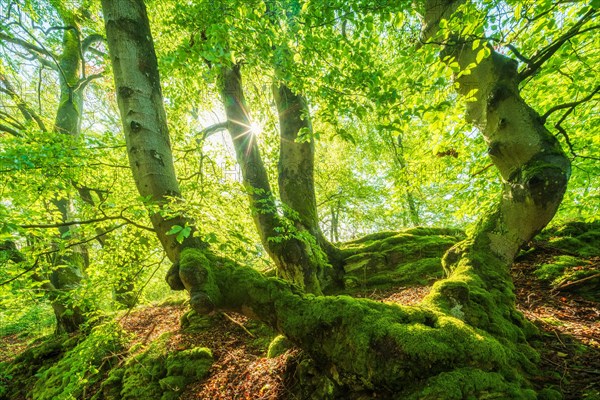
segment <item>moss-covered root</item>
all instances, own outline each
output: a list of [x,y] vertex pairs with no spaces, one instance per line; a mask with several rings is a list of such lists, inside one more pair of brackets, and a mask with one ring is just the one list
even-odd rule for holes
[[406,397],[407,400],[435,400],[440,399],[451,400],[474,399],[507,399],[534,400],[538,398],[536,392],[530,389],[524,389],[512,382],[507,381],[503,375],[495,372],[487,372],[477,369],[468,367],[454,370],[450,372],[445,372],[438,375],[427,380],[421,388],[416,392]]
[[523,384],[519,369],[527,360],[518,352],[501,344],[489,334],[471,327],[458,318],[416,307],[403,307],[343,296],[319,297],[304,294],[288,283],[272,278],[265,278],[254,270],[237,266],[231,261],[203,254],[199,250],[187,249],[181,255],[181,269],[203,268],[218,286],[218,296],[212,297],[212,293],[206,293],[216,308],[237,311],[266,322],[310,354],[318,366],[340,384],[356,387],[385,389],[392,391],[403,391],[417,382],[459,368],[470,367],[489,372],[494,371],[516,386]]

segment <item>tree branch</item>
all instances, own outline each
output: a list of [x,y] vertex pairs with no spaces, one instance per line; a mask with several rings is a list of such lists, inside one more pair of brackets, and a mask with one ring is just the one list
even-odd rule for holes
[[43,57],[44,55],[50,57],[55,60],[54,55],[47,50],[41,47],[32,44],[22,39],[13,37],[4,33],[0,33],[0,39],[6,42],[14,44],[24,49],[42,64],[57,71],[58,67],[57,64],[50,61]]
[[28,229],[32,229],[37,228],[44,229],[64,227],[76,225],[84,225],[107,221],[116,220],[123,220],[127,223],[147,231],[154,232],[154,229],[143,225],[141,225],[122,215],[117,216],[105,216],[101,218],[97,218],[88,220],[74,221],[68,221],[59,223],[49,224],[32,224],[20,225],[21,228]]
[[6,125],[0,124],[0,131],[8,133],[16,137],[22,137],[22,135],[17,131],[11,128]]
[[90,82],[91,82],[96,79],[103,77],[105,73],[104,69],[102,72],[95,74],[90,75],[84,78],[79,81],[74,89],[75,91],[80,90],[84,90]]
[[596,25],[581,31],[579,30],[585,23],[596,15],[597,11],[592,9],[584,15],[563,35],[554,42],[541,50],[534,55],[527,64],[529,65],[522,71],[518,74],[518,81],[521,82],[525,79],[535,74],[547,60],[555,54],[562,46],[565,43],[570,39],[578,34],[600,27],[600,25]]
[[95,43],[97,42],[104,41],[105,39],[102,35],[98,34],[91,34],[82,40],[81,45],[82,50],[84,53],[90,50],[90,46]]
[[34,120],[42,131],[46,132],[47,130],[45,125],[41,119],[33,109],[27,105],[27,104],[16,92],[14,88],[7,78],[4,74],[0,73],[0,82],[5,88],[5,92],[10,96],[17,106],[27,121]]
[[600,91],[600,85],[598,85],[589,95],[584,98],[580,100],[567,103],[555,106],[549,109],[544,115],[540,117],[542,123],[545,123],[550,115],[555,112],[562,109],[569,108],[574,108],[579,105],[592,99],[596,93]]
[[218,123],[205,128],[198,133],[201,135],[201,138],[197,139],[198,142],[201,142],[205,140],[212,135],[220,131],[227,130],[228,128],[228,123],[226,122],[220,122]]
[[126,222],[115,226],[92,237],[78,242],[69,244],[64,247],[64,249],[55,249],[43,252],[37,255],[33,265],[15,276],[7,280],[0,283],[0,287],[5,285],[16,280],[27,273],[35,269],[38,265],[40,257],[47,255],[56,253],[65,249],[66,249],[84,244],[94,240],[126,225]]
[[579,154],[575,152],[573,145],[568,134],[565,129],[561,125],[565,120],[574,110],[576,106],[573,106],[566,112],[554,126],[560,134],[564,137],[570,152],[573,156],[586,159],[590,159],[600,161],[600,158],[589,156],[584,156]]

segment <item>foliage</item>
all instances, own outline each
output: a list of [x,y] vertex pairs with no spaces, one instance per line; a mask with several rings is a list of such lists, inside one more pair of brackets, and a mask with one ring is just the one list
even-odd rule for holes
[[102,376],[102,372],[111,368],[117,360],[117,354],[122,350],[126,340],[126,336],[115,321],[94,327],[88,336],[87,336],[72,349],[66,352],[63,357],[49,368],[38,374],[36,382],[31,391],[31,396],[38,400],[55,399],[68,400],[81,398],[85,392],[86,388],[93,386]]
[[[332,242],[338,243],[345,258],[346,285],[353,286],[424,283],[441,277],[441,254],[463,237],[458,231],[404,230],[414,226],[467,228],[498,195],[501,179],[487,161],[488,145],[465,119],[452,74],[468,75],[471,71],[441,60],[438,43],[421,43],[423,3],[376,1],[211,1],[180,2],[148,0],[148,5],[158,57],[176,169],[185,199],[175,199],[161,211],[164,216],[183,214],[199,228],[194,233],[219,255],[260,271],[273,267],[256,233],[230,139],[225,135],[207,135],[204,128],[224,120],[218,85],[218,67],[242,64],[249,115],[263,130],[255,134],[271,181],[276,182],[279,144],[278,119],[270,86],[283,77],[291,88],[308,98],[316,143],[316,183],[321,228]],[[150,226],[149,216],[159,208],[150,199],[138,197],[127,161],[127,148],[118,119],[106,44],[99,39],[81,50],[85,89],[78,115],[82,129],[79,135],[65,135],[54,128],[64,97],[64,69],[58,65],[68,50],[63,36],[77,25],[81,40],[105,33],[99,5],[88,1],[17,1],[0,3],[0,194],[0,243],[11,243],[20,256],[15,258],[3,250],[0,259],[0,320],[3,335],[38,329],[31,337],[46,331],[52,310],[47,304],[59,301],[73,309],[110,311],[162,299],[169,292],[162,278],[170,267]],[[582,257],[598,256],[600,199],[597,125],[599,49],[597,27],[591,23],[599,5],[594,2],[508,1],[465,2],[459,18],[439,21],[442,38],[458,25],[481,63],[490,53],[485,40],[497,51],[518,60],[522,95],[571,155],[573,162],[571,184],[556,218],[561,222],[577,219],[593,223],[593,230],[574,223],[543,233],[550,246],[571,253],[540,266],[537,275],[555,283],[588,276],[594,271],[580,268]],[[80,361],[69,348],[48,350],[61,361],[49,369],[44,358],[30,355],[31,371],[53,385],[32,387],[38,397],[77,395],[77,385],[97,379],[104,357],[121,342],[97,327],[77,348],[89,357]],[[157,346],[139,357],[139,364],[162,359],[166,364],[153,374],[117,372],[111,377],[134,399],[133,382],[142,381],[153,395],[170,396],[196,374],[178,370],[171,381],[166,378],[179,362]],[[484,396],[499,390],[509,393],[513,388],[494,374],[464,368],[442,378],[456,385],[449,389],[433,379],[427,395]],[[445,304],[454,316],[469,318],[512,337],[490,306],[496,302],[481,285],[469,294],[491,308],[463,310],[456,304]],[[78,286],[57,293],[51,287],[75,256],[85,260]],[[445,290],[462,297],[468,283],[477,260],[468,260],[454,279],[436,287],[430,299]],[[296,218],[290,217],[271,242],[295,238],[315,247],[315,236],[296,228]],[[176,225],[169,232],[181,243],[192,235],[192,227]],[[209,356],[201,350],[187,355],[207,368]],[[69,199],[68,213],[56,206],[61,199]],[[209,281],[209,292],[219,300],[215,281]],[[277,203],[276,212],[290,216],[292,211]],[[482,385],[457,387],[476,378]],[[568,34],[582,20],[579,33]],[[69,377],[58,384],[59,373]],[[207,268],[212,260],[199,260]]]

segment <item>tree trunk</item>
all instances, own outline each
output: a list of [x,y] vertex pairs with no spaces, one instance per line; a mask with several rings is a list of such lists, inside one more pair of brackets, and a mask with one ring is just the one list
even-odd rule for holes
[[[278,168],[279,175],[278,179],[280,196],[283,203],[290,210],[285,210],[300,232],[307,231],[316,241],[314,246],[317,252],[322,250],[326,255],[329,263],[333,268],[331,272],[323,271],[323,267],[316,265],[316,273],[322,276],[328,273],[336,286],[342,286],[343,266],[343,260],[341,252],[327,240],[319,225],[314,182],[314,141],[309,109],[306,100],[302,95],[294,93],[284,82],[273,87],[274,95],[279,117],[280,141],[280,152]],[[285,75],[277,72],[276,75]]]
[[300,236],[300,231],[305,230],[302,223],[298,224],[297,218],[287,220],[280,217],[260,153],[257,141],[250,131],[251,122],[243,91],[240,67],[236,65],[231,68],[224,68],[221,78],[221,94],[227,117],[229,130],[236,152],[237,160],[242,172],[245,188],[249,197],[251,211],[263,245],[276,264],[279,276],[298,285],[308,291],[317,294],[321,294],[321,282],[324,265],[326,261],[321,255],[316,241],[310,241]]
[[144,3],[140,0],[131,1],[127,0],[110,1],[106,0],[102,4],[104,14],[109,51],[113,67],[118,103],[125,135],[129,161],[138,192],[144,198],[149,199],[147,204],[151,212],[151,221],[158,237],[169,258],[175,264],[166,277],[171,288],[181,290],[186,286],[179,276],[178,265],[179,253],[185,244],[199,245],[199,240],[194,237],[193,228],[188,237],[181,244],[174,235],[168,233],[174,225],[194,227],[185,216],[177,214],[173,215],[169,210],[169,201],[180,199],[180,191],[175,173],[169,136],[154,48]]
[[[82,61],[80,47],[80,30],[72,15],[61,11],[61,18],[68,29],[64,29],[62,48],[62,52],[58,60],[59,68],[60,98],[55,120],[54,128],[57,133],[67,135],[75,141],[79,140],[83,103],[83,88],[78,87],[82,71],[81,66]],[[85,245],[79,245],[57,259],[50,280],[53,286],[50,291],[50,297],[57,321],[57,333],[70,333],[78,330],[80,324],[85,321],[84,312],[80,307],[72,305],[67,293],[79,287],[83,278],[84,272],[89,262]],[[69,196],[52,201],[53,205],[59,210],[63,222],[72,220],[73,201]],[[76,226],[59,227],[61,237],[75,238],[74,230]],[[64,266],[56,267],[59,263]]]

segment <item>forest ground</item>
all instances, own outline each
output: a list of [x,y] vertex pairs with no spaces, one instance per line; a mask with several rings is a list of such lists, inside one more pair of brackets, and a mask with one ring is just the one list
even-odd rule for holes
[[[212,349],[214,360],[208,378],[188,385],[181,393],[180,399],[303,399],[302,388],[298,388],[297,365],[303,359],[301,350],[293,347],[276,357],[266,358],[267,347],[275,334],[263,325],[236,314],[216,314],[199,329],[181,329],[181,321],[189,307],[185,304],[165,304],[135,309],[121,317],[120,325],[135,336],[130,345],[140,344],[144,347],[166,333],[171,333],[167,345],[169,352],[200,346]],[[600,399],[600,303],[586,299],[567,287],[560,291],[553,290],[547,282],[537,279],[534,272],[540,265],[548,262],[560,253],[540,242],[536,247],[518,258],[512,269],[519,310],[540,329],[540,338],[532,344],[541,352],[541,371],[532,381],[539,388],[552,387],[561,391],[565,399]],[[416,305],[429,291],[429,286],[396,287],[359,290],[355,295],[379,301]],[[8,361],[27,347],[26,341],[15,334],[0,338],[0,361]],[[600,268],[600,257],[589,257],[578,268]],[[85,393],[84,398],[89,399],[99,387],[99,383]]]

